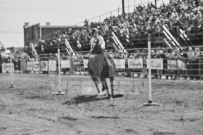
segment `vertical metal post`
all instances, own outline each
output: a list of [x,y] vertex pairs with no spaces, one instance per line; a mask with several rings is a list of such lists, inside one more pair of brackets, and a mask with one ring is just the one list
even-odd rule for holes
[[148,72],[149,86],[148,91],[149,89],[149,101],[147,102],[152,103],[152,99],[151,90],[151,34],[148,34],[148,59],[149,63]]
[[157,0],[155,0],[155,8],[157,8]]
[[125,14],[125,4],[124,0],[122,0],[122,14],[126,15]]
[[58,72],[59,86],[59,92],[63,91],[61,89],[61,66],[60,53],[60,49],[58,47]]
[[152,90],[151,89],[152,87],[151,82],[152,84],[151,79],[151,35],[149,32],[148,37],[148,78],[149,82],[147,83],[149,83],[148,90],[148,102],[143,105],[146,106],[158,106],[158,104],[153,102],[152,101]]
[[201,60],[199,56],[198,61],[198,68],[199,78],[198,76],[199,80],[201,80],[201,63],[200,62]]
[[10,53],[10,74],[11,80],[11,84],[10,88],[14,88],[13,81],[13,73],[12,66],[13,68],[12,63],[12,58]]

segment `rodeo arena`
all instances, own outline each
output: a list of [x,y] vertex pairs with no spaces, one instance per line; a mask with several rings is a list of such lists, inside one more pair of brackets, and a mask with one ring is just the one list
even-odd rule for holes
[[81,23],[73,25],[52,25],[51,22],[31,24],[27,22],[23,25],[24,35],[24,47],[4,47],[0,44],[0,135],[203,135],[203,0],[170,0],[170,2],[157,5],[158,0],[154,0],[144,3],[126,7],[125,0],[120,0],[122,7],[90,19],[86,19]]

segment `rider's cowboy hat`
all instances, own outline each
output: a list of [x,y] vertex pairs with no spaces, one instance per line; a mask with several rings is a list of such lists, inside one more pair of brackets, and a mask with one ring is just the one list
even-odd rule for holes
[[92,30],[92,34],[95,34],[93,33],[98,32],[98,30],[99,29],[95,28]]

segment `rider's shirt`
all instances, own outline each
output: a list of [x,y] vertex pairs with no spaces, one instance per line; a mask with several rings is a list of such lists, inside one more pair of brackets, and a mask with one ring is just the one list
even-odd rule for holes
[[92,37],[90,41],[91,49],[96,45],[96,44],[98,40],[98,44],[102,47],[100,48],[105,49],[105,42],[102,36],[98,35],[97,38],[93,37]]

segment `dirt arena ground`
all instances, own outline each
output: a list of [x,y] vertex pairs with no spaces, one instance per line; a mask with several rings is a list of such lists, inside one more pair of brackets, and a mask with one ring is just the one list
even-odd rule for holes
[[[0,135],[203,135],[203,81],[185,81],[159,80],[155,79],[152,81],[153,95],[153,100],[159,104],[159,106],[145,107],[142,104],[148,101],[147,80],[145,79],[128,78],[117,77],[116,82],[119,86],[115,92],[118,96],[111,100],[106,98],[105,96],[95,96],[97,90],[86,87],[85,83],[88,84],[92,82],[87,75],[86,77],[62,75],[63,82],[67,81],[65,89],[67,95],[52,95],[50,81],[53,83],[58,77],[53,75],[31,74],[14,74],[14,84],[16,88],[10,89],[10,78],[9,74],[0,74]],[[72,85],[77,82],[80,85]],[[128,87],[132,83],[134,87]]]

